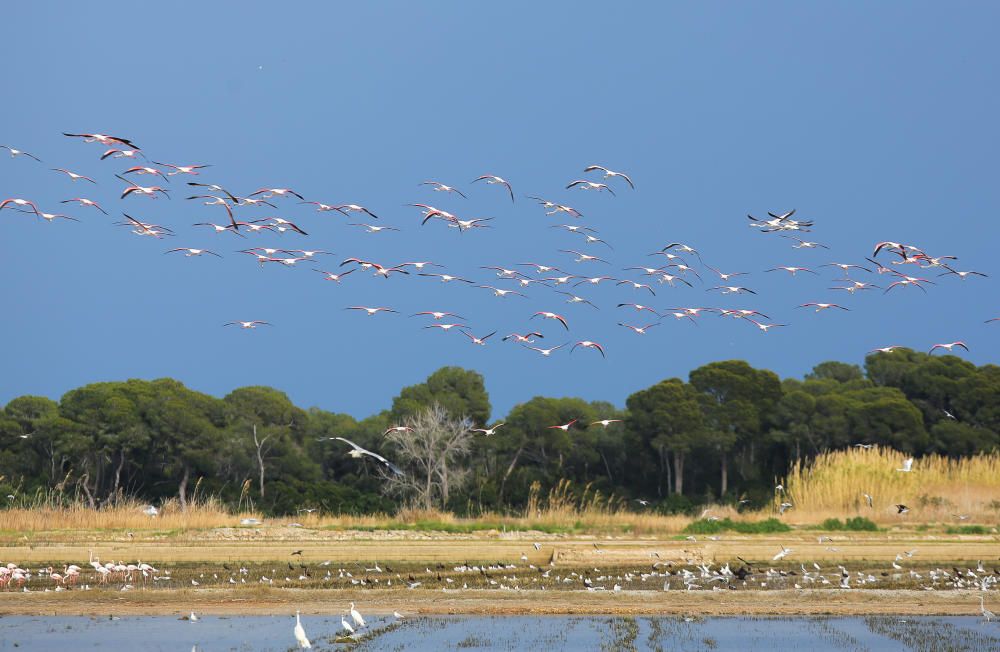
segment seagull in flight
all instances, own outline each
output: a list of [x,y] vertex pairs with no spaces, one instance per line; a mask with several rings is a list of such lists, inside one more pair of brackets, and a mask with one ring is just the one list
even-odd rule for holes
[[385,466],[389,471],[398,476],[405,476],[404,472],[381,455],[370,451],[343,437],[334,437],[333,439],[347,443],[352,449],[347,453],[351,458],[359,459],[366,455],[371,457]]

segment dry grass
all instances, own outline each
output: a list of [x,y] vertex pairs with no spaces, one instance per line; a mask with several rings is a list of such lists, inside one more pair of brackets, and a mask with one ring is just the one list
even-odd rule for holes
[[[861,515],[880,523],[907,521],[914,522],[958,522],[956,515],[968,516],[967,523],[996,524],[1000,511],[1000,454],[985,454],[957,459],[931,455],[915,460],[911,473],[897,471],[908,456],[892,449],[880,448],[864,449],[854,448],[820,455],[810,465],[795,465],[784,482],[788,496],[795,507],[787,516],[795,522],[818,523],[827,518],[842,518]],[[910,508],[909,514],[897,515],[896,504],[904,504]],[[865,492],[873,497],[873,507],[869,508],[864,497]],[[785,499],[780,495],[776,495],[775,504]]]
[[160,530],[179,530],[237,526],[243,518],[263,518],[261,514],[253,512],[232,513],[215,499],[206,499],[190,505],[183,511],[176,500],[167,500],[159,509],[159,515],[153,518],[142,512],[147,504],[131,500],[122,500],[111,506],[95,510],[80,501],[66,505],[42,505],[26,507],[15,507],[0,511],[0,531],[12,531],[19,532],[65,530],[138,530],[154,528]]

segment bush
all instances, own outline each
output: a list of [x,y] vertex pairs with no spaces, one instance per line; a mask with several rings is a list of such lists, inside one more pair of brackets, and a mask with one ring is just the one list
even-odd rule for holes
[[848,518],[846,522],[836,518],[831,518],[827,519],[821,524],[820,529],[831,531],[840,531],[844,530],[851,531],[878,531],[878,526],[872,521],[864,517],[859,517]]
[[683,532],[689,534],[715,534],[725,531],[730,531],[745,534],[756,534],[786,532],[790,531],[791,527],[775,518],[770,518],[762,521],[750,522],[733,521],[728,517],[724,519],[712,520],[703,519],[694,521],[684,528]]
[[656,511],[661,514],[667,515],[686,514],[690,513],[695,507],[693,501],[687,497],[680,494],[671,494],[656,504]]
[[946,534],[964,534],[983,535],[991,533],[990,529],[985,526],[979,525],[964,525],[960,526],[950,526],[946,528]]

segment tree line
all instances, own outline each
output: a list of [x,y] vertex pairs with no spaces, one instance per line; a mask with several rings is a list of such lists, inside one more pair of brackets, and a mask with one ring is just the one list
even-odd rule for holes
[[[483,377],[475,371],[445,366],[419,384],[403,388],[387,410],[359,421],[345,414],[295,406],[281,390],[263,386],[241,387],[220,399],[190,389],[172,379],[93,383],[68,392],[58,401],[36,395],[14,398],[0,411],[0,490],[10,504],[40,493],[101,507],[127,496],[153,503],[175,497],[186,507],[195,492],[280,515],[311,507],[330,513],[391,512],[406,501],[461,512],[522,510],[532,492],[545,492],[563,480],[626,499],[646,499],[661,511],[682,511],[704,501],[770,500],[773,484],[794,463],[827,451],[859,444],[885,445],[918,456],[928,453],[962,456],[1000,448],[1000,366],[977,366],[953,355],[933,356],[906,349],[867,356],[864,367],[838,362],[822,362],[802,379],[787,379],[739,360],[712,362],[690,372],[688,379],[670,378],[630,395],[623,410],[607,402],[538,396],[516,406],[504,417],[494,420]],[[391,478],[374,459],[347,457],[348,446],[334,437],[345,437],[407,469],[407,476]],[[488,438],[470,429],[505,422]],[[409,424],[417,429],[386,434],[389,427]],[[577,420],[567,431],[549,427]],[[611,419],[607,426],[589,424]]]

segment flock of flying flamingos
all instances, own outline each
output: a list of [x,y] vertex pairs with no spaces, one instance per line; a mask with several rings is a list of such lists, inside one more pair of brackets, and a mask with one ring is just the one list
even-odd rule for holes
[[[312,268],[337,284],[359,269],[384,279],[412,274],[485,290],[499,298],[522,297],[535,284],[554,289],[568,303],[599,309],[591,300],[576,293],[575,287],[593,288],[606,282],[655,297],[654,282],[671,287],[701,282],[701,273],[688,263],[696,259],[705,272],[719,277],[719,284],[706,289],[726,295],[757,295],[754,290],[733,280],[749,273],[721,271],[702,261],[700,251],[686,244],[672,241],[650,255],[660,258],[657,266],[630,266],[622,269],[646,282],[606,275],[566,272],[553,264],[521,262],[508,266],[481,266],[495,273],[494,286],[445,272],[440,264],[426,260],[386,265],[365,258],[347,257],[335,271]],[[278,202],[293,199],[320,212],[335,212],[348,218],[358,215],[378,221],[378,214],[363,205],[312,202],[291,188],[262,188],[240,197],[220,185],[191,180],[186,185],[197,190],[189,198],[217,208],[220,222],[198,222],[194,226],[210,228],[214,234],[243,238],[264,234],[309,235],[298,224],[282,217],[237,218],[237,212],[266,209],[278,211]],[[831,262],[817,266],[834,268],[843,274],[829,290],[847,293],[912,289],[926,293],[930,274],[962,280],[987,276],[983,272],[955,270],[956,256],[932,256],[913,244],[878,241],[866,264]],[[102,134],[63,133],[68,137],[100,145],[103,151],[99,158],[138,163],[113,176],[125,184],[119,198],[169,196],[170,188],[157,185],[143,186],[131,180],[147,176],[169,181],[174,177],[198,179],[207,165],[193,164],[181,165],[148,160],[142,150],[129,139]],[[696,323],[702,313],[713,313],[750,324],[763,333],[788,325],[774,322],[760,310],[702,307],[674,307],[661,310],[640,303],[620,302],[615,308],[633,311],[639,320],[648,315],[647,323],[634,324],[619,320],[616,324],[640,336],[670,318]],[[558,253],[571,255],[575,269],[598,269],[612,264],[606,259],[580,249],[601,253],[597,248],[612,248],[595,230],[579,221],[584,215],[577,208],[529,195],[550,216],[567,216],[574,223],[550,225],[578,238],[579,249],[560,249]],[[810,231],[814,221],[794,219],[795,209],[761,219],[748,215],[750,228],[788,238],[795,249],[829,249],[826,245],[799,236]],[[261,264],[287,267],[318,262],[328,251],[254,246],[239,251]],[[528,327],[501,337],[546,357],[565,347],[591,350],[606,358],[607,347],[590,339],[570,340],[547,348],[540,345],[544,329]],[[636,188],[628,174],[597,165],[586,166],[583,173],[600,175],[601,180],[575,179],[565,189],[610,194]],[[426,309],[411,316],[432,319],[424,328],[458,332],[474,345],[484,346],[497,332],[476,336],[458,313]],[[489,228],[492,217],[464,219],[449,211],[422,202],[413,204],[422,214],[420,225],[439,222],[460,232]],[[75,216],[42,211],[39,201],[16,197],[0,201],[0,211],[7,208],[50,222],[60,219],[79,221]],[[136,235],[160,239],[176,235],[170,227],[143,221],[123,211],[124,224]],[[500,176],[485,174],[473,179],[472,184],[499,186],[515,202],[513,185]],[[458,188],[435,180],[418,184],[436,192],[466,200],[468,196]],[[548,310],[534,312],[525,320],[555,321],[568,333],[571,319]],[[109,214],[97,201],[80,195],[59,202]],[[177,247],[165,251],[190,257],[223,256],[207,248]],[[75,184],[98,184],[93,178],[64,168],[51,168]],[[386,306],[353,305],[344,309],[371,315],[399,312]],[[400,229],[368,222],[347,222],[351,226],[373,234]],[[819,275],[815,269],[799,266],[776,266],[764,272]],[[272,324],[264,319],[230,321],[223,325],[249,330]],[[846,311],[851,309],[838,303],[806,302],[798,308]],[[850,277],[851,272],[884,275],[888,280],[883,286]],[[933,344],[928,351],[969,349],[965,340]],[[24,150],[0,144],[14,158],[42,160]],[[872,350],[887,353],[901,347],[892,345]],[[888,265],[875,261],[881,254],[888,257]]]

